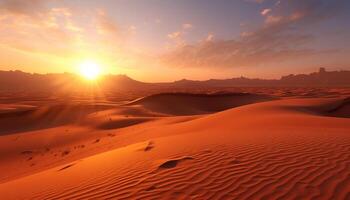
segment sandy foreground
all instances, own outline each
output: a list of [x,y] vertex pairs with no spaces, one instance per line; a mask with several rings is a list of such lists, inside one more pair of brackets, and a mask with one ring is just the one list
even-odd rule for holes
[[333,98],[298,98],[278,99],[263,95],[232,94],[208,96],[204,95],[163,95],[153,96],[122,104],[104,103],[66,103],[41,105],[17,103],[0,104],[0,199],[350,199],[350,99],[345,97]]

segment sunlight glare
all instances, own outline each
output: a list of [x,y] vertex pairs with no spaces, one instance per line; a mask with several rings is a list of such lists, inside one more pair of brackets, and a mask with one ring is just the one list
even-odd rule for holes
[[98,78],[101,72],[101,70],[100,65],[93,61],[84,61],[79,65],[80,73],[83,77],[89,80],[94,80]]

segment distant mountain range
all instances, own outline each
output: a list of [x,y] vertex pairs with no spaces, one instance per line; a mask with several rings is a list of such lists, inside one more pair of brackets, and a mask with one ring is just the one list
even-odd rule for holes
[[292,74],[285,76],[283,76],[279,79],[261,79],[257,78],[253,79],[243,77],[227,79],[212,79],[204,81],[193,81],[184,79],[179,81],[174,82],[174,85],[181,86],[187,86],[194,87],[192,86],[211,87],[234,87],[238,86],[257,87],[279,86],[283,87],[288,86],[311,86],[320,87],[343,86],[350,86],[350,71],[326,71],[325,68],[320,68],[318,72],[307,74],[298,74],[296,75]]
[[243,77],[228,79],[213,79],[202,81],[196,81],[183,79],[178,81],[165,83],[147,83],[134,80],[125,75],[107,75],[102,78],[92,87],[92,84],[88,84],[77,75],[68,73],[56,74],[33,74],[20,71],[0,71],[0,91],[12,92],[16,92],[20,91],[25,92],[36,91],[41,92],[52,91],[56,92],[67,91],[84,91],[85,89],[94,90],[101,90],[109,92],[117,91],[132,91],[164,89],[173,89],[200,88],[223,87],[307,87],[350,87],[350,71],[326,71],[325,68],[320,68],[318,72],[307,74],[302,74],[282,76],[280,79],[252,79]]

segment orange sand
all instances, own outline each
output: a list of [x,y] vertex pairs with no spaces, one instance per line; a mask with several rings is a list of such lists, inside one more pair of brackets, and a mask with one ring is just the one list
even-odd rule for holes
[[19,106],[2,104],[0,110],[0,147],[0,199],[203,199],[350,199],[350,114],[349,99],[339,98],[301,98],[274,100],[270,98],[253,95],[220,96],[211,98],[188,95],[158,95],[121,105],[115,104],[87,105],[83,104],[61,105],[51,105],[44,107]]

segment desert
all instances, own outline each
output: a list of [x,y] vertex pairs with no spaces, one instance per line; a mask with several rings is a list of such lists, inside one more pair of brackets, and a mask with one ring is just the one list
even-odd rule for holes
[[[0,122],[1,126],[1,172],[0,195],[6,199],[143,199],[148,198],[181,199],[346,199],[350,197],[349,153],[350,143],[349,130],[350,102],[348,97],[349,89],[337,89],[337,97],[319,97],[298,97],[286,97],[238,92],[201,94],[187,93],[160,93],[129,101],[111,102],[58,102],[27,100],[1,104]],[[261,87],[260,92],[265,93]],[[283,91],[288,89],[278,88]]]
[[0,200],[145,200],[150,199],[181,200],[350,200],[350,11],[350,0],[97,0],[0,0]]

